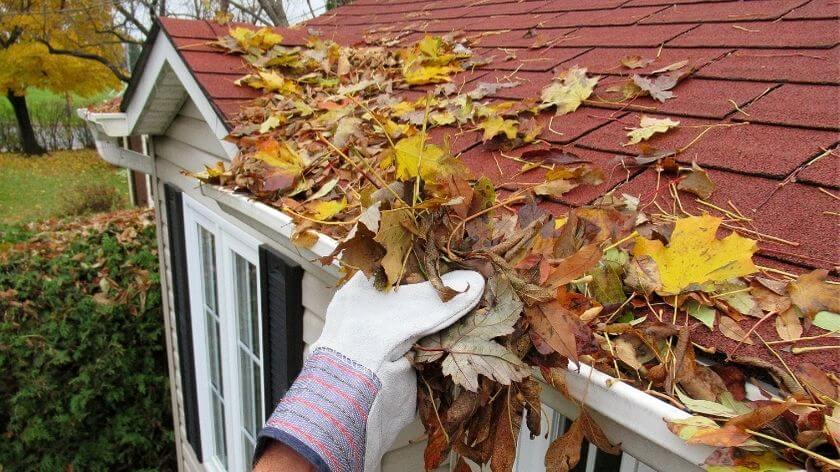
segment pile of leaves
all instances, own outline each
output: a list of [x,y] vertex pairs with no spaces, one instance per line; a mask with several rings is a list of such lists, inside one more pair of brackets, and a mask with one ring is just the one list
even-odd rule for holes
[[153,212],[136,210],[61,221],[49,221],[0,230],[0,372],[0,432],[0,470],[176,470],[176,464],[160,293]]
[[[794,346],[802,342],[802,322],[830,330],[816,341],[831,340],[838,328],[839,289],[820,270],[791,281],[760,273],[752,259],[757,242],[734,233],[718,239],[722,218],[706,215],[648,214],[634,197],[605,195],[594,204],[556,218],[539,206],[579,186],[601,183],[602,170],[564,149],[542,146],[520,154],[521,175],[542,175],[529,183],[506,182],[496,186],[485,176],[474,177],[443,141],[431,142],[433,127],[447,126],[451,133],[479,133],[486,147],[509,150],[537,142],[541,129],[535,117],[539,112],[572,113],[591,96],[598,80],[579,66],[565,70],[534,99],[509,102],[487,99],[494,91],[517,83],[480,83],[466,92],[455,86],[450,77],[475,65],[470,45],[454,36],[424,38],[410,48],[346,47],[314,37],[303,47],[287,47],[275,31],[237,28],[214,44],[241,55],[254,71],[239,82],[266,92],[241,110],[230,138],[242,151],[227,169],[222,163],[196,176],[205,182],[240,190],[293,216],[298,225],[293,238],[301,246],[309,246],[321,231],[342,241],[322,263],[338,260],[348,276],[361,270],[382,290],[398,290],[401,284],[429,280],[445,301],[458,294],[443,284],[440,275],[458,267],[480,271],[488,281],[482,303],[454,326],[420,340],[409,355],[417,369],[420,415],[429,437],[424,466],[434,470],[454,451],[459,455],[458,470],[467,470],[468,463],[489,464],[494,471],[511,470],[522,420],[533,437],[541,432],[540,390],[547,384],[564,394],[567,368],[583,362],[696,415],[668,425],[686,441],[719,447],[706,464],[735,470],[740,463],[768,463],[778,470],[803,464],[819,468],[837,465],[840,412],[837,402],[838,377],[811,364],[800,372],[757,358],[734,356],[711,367],[697,361],[693,339],[700,330],[715,330],[742,343],[755,343],[736,321],[755,317],[758,323],[774,318],[782,339]],[[545,458],[547,471],[569,470],[578,462],[581,442],[587,440],[609,452],[617,453],[584,407],[568,431],[552,443]],[[634,164],[670,167],[684,175],[679,188],[702,196],[715,188],[701,168],[680,169],[669,154],[650,152]],[[639,128],[627,133],[633,144],[678,125],[644,117]],[[684,65],[676,64],[649,78],[664,96]],[[635,79],[636,93],[654,93],[654,85]],[[752,389],[753,376],[765,382]],[[756,393],[747,399],[747,386]]]

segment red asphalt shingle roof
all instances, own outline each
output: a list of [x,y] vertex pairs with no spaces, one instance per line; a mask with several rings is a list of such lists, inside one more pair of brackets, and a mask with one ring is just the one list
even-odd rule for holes
[[[359,0],[294,28],[281,29],[286,44],[302,45],[312,32],[346,45],[363,44],[367,40],[390,37],[409,45],[427,33],[462,32],[477,39],[476,54],[494,61],[454,78],[459,85],[512,80],[522,82],[518,88],[500,89],[493,99],[536,98],[557,72],[576,64],[604,77],[595,92],[598,97],[609,95],[605,89],[622,81],[627,73],[644,73],[687,58],[696,72],[674,88],[676,97],[664,103],[641,97],[630,103],[606,103],[595,96],[575,113],[552,118],[551,111],[537,118],[546,126],[541,138],[600,164],[609,178],[602,186],[576,189],[550,208],[559,211],[589,203],[609,189],[641,197],[645,203],[657,196],[661,205],[670,202],[666,177],[650,169],[615,169],[616,156],[633,155],[635,150],[621,145],[626,141],[625,127],[636,125],[642,113],[679,119],[683,126],[648,141],[659,149],[675,149],[693,140],[703,124],[751,122],[747,125],[713,128],[677,160],[688,165],[693,159],[708,170],[718,187],[710,202],[731,209],[730,203],[754,220],[754,230],[791,242],[762,241],[759,262],[795,273],[822,267],[836,273],[840,260],[838,229],[840,209],[840,162],[830,153],[808,167],[807,163],[840,143],[840,7],[835,0],[543,0],[525,1],[487,0],[468,3],[458,0],[402,0],[385,3],[378,0]],[[213,104],[227,120],[257,92],[233,83],[247,71],[241,60],[205,44],[228,32],[228,27],[209,22],[163,18],[160,22]],[[481,145],[476,133],[461,133],[451,146],[475,172],[500,182],[517,173],[518,165]],[[620,66],[618,59],[629,54],[658,59],[646,68],[628,71]],[[705,208],[687,196],[681,200],[688,211],[699,212]],[[440,141],[453,130],[437,128],[431,136]],[[404,96],[415,99],[421,93],[409,90]]]

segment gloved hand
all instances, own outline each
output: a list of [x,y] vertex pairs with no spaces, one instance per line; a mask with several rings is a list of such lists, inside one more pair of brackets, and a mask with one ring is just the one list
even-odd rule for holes
[[281,441],[309,460],[320,471],[342,472],[377,471],[383,455],[393,443],[398,433],[413,420],[416,408],[416,375],[404,355],[418,339],[449,326],[472,309],[482,297],[485,281],[479,273],[470,271],[455,271],[442,276],[443,283],[461,293],[445,303],[441,301],[431,284],[427,282],[397,287],[396,291],[380,292],[359,272],[336,293],[327,310],[325,326],[298,378],[280,403],[260,434],[255,455],[256,462],[270,439]]

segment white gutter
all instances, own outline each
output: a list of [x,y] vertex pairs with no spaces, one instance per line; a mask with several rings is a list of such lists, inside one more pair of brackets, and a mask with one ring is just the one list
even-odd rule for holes
[[[668,430],[663,419],[678,419],[688,417],[688,413],[582,363],[578,369],[570,363],[566,378],[569,393],[576,401],[586,405],[611,441],[622,446],[623,450],[645,463],[659,470],[668,471],[682,471],[701,470],[699,466],[713,451],[711,447],[699,445],[689,445]],[[222,209],[247,223],[273,240],[287,247],[293,246],[289,239],[295,227],[292,218],[276,209],[252,199],[246,195],[208,184],[201,184],[201,193],[216,201]],[[568,418],[575,418],[578,414],[578,406],[555,390],[547,386],[543,390],[542,401]],[[337,247],[337,241],[325,235],[320,235],[315,245],[308,249],[317,257],[328,255]]]
[[154,166],[152,157],[121,147],[122,138],[128,136],[130,131],[128,127],[127,117],[125,113],[95,113],[85,109],[78,109],[77,113],[80,118],[85,121],[93,136],[96,148],[102,159],[116,166],[126,168],[147,174],[153,174]]

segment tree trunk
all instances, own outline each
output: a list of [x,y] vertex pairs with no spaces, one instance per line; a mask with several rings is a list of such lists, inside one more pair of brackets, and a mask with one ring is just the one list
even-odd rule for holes
[[40,155],[46,152],[44,148],[37,142],[26,102],[25,96],[17,96],[10,89],[7,93],[7,97],[13,108],[17,120],[23,153],[30,155]]

